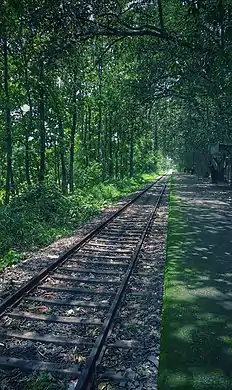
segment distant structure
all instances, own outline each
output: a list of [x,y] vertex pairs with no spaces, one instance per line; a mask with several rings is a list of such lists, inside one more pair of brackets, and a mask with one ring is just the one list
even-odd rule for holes
[[182,168],[184,172],[189,173],[195,174],[199,177],[208,177],[209,175],[209,152],[207,148],[205,150],[185,151],[183,155],[183,168]]
[[229,183],[231,187],[232,185],[232,144],[221,143],[219,141],[218,143],[210,145],[209,148],[209,168],[211,175],[212,183],[217,183],[218,181],[225,182]]

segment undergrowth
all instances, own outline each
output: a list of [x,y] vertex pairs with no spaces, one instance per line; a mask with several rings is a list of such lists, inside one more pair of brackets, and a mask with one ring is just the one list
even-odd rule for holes
[[68,388],[63,383],[59,382],[59,385],[57,382],[51,374],[43,373],[34,373],[29,377],[25,384],[24,389],[25,390],[55,390],[57,389],[64,390]]
[[0,205],[0,228],[1,232],[0,245],[0,272],[6,267],[18,263],[25,255],[25,251],[36,249],[50,243],[57,238],[69,234],[76,229],[83,223],[87,221],[97,214],[109,204],[118,200],[123,196],[136,190],[155,178],[155,174],[146,174],[133,178],[107,183],[101,183],[83,188],[77,188],[74,195],[64,196],[58,187],[53,183],[47,183],[41,186],[36,186],[32,187],[12,200],[8,206]]

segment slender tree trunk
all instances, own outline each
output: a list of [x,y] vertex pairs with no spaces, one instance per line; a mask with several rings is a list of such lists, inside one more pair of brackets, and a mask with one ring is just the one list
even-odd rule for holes
[[97,158],[100,165],[101,162],[102,155],[101,152],[101,146],[102,128],[102,67],[100,63],[99,65],[98,73],[99,79],[99,96],[98,115],[98,133],[97,152]]
[[85,156],[84,152],[85,146],[85,114],[83,104],[80,109],[81,118],[80,129],[80,142],[81,140],[79,152],[80,156],[81,166],[84,166],[85,162]]
[[133,133],[133,129],[131,126],[130,135],[130,151],[129,168],[129,176],[132,177],[134,176],[134,144]]
[[5,103],[5,124],[6,142],[7,164],[6,180],[5,197],[5,203],[8,203],[9,201],[11,189],[13,177],[12,166],[12,134],[11,119],[10,108],[9,89],[9,85],[8,62],[8,55],[7,38],[4,38],[3,43],[4,65],[4,81]]
[[164,30],[164,26],[163,15],[162,0],[157,0],[158,4],[159,15],[160,25],[161,30]]
[[154,151],[157,151],[158,149],[158,134],[157,123],[155,123],[154,128]]
[[29,81],[26,60],[25,63],[25,80],[26,86],[27,96],[29,107],[29,115],[28,124],[26,124],[25,131],[25,172],[27,184],[29,185],[31,184],[30,171],[30,161],[29,142],[29,137],[31,133],[32,127],[33,116],[31,96]]
[[84,116],[84,109],[82,105],[81,110],[81,126],[80,124],[81,132],[80,136],[81,142],[83,145],[84,143],[85,130],[84,127],[85,123]]
[[60,156],[58,152],[59,147],[58,149],[57,147],[57,143],[56,140],[54,145],[55,161],[55,170],[56,182],[57,182],[60,189],[61,185],[61,181],[60,168]]
[[83,140],[84,144],[84,154],[85,168],[87,168],[89,164],[88,151],[87,135],[88,127],[88,114],[87,110],[85,114],[84,127],[84,142]]
[[58,170],[57,164],[58,166],[59,161],[59,157],[57,157],[57,145],[55,140],[54,147],[54,171],[56,183],[60,184],[59,183]]
[[22,121],[25,130],[24,137],[25,155],[25,176],[28,186],[31,184],[30,177],[30,172],[29,153],[29,137],[28,124],[28,120],[26,119],[26,115],[24,115],[24,113],[21,109]]
[[45,175],[45,162],[46,142],[46,138],[45,121],[45,117],[44,86],[44,66],[43,59],[40,55],[39,62],[39,107],[40,129],[40,161],[39,180],[40,184],[44,181]]
[[119,151],[120,143],[118,133],[117,134],[116,144],[115,159],[115,175],[116,179],[118,178],[119,174]]
[[28,128],[26,124],[25,133],[25,138],[24,136],[25,144],[25,173],[26,179],[28,186],[31,184],[30,173],[30,168],[29,145],[29,137]]
[[112,178],[113,176],[113,153],[112,136],[112,114],[110,114],[109,127],[109,158],[109,168],[108,173],[109,171],[109,177]]
[[57,164],[57,169],[58,183],[59,187],[61,187],[60,172],[60,161],[58,157]]
[[107,175],[107,141],[108,122],[108,118],[107,115],[105,115],[104,122],[104,144],[102,146],[103,150],[102,151],[103,162],[102,163],[102,180],[104,181],[106,179]]
[[123,179],[125,175],[125,168],[123,163],[124,161],[124,153],[125,143],[124,130],[122,126],[120,134],[120,145],[119,149],[120,157],[120,179]]
[[62,186],[62,190],[63,194],[66,194],[67,188],[67,179],[66,181],[67,175],[66,171],[65,158],[65,140],[63,124],[61,118],[59,118],[59,144],[60,156],[61,168]]
[[88,128],[88,154],[89,154],[88,158],[91,163],[93,158],[93,153],[92,151],[93,147],[92,142],[93,137],[92,137],[91,120],[91,116],[92,114],[90,104],[88,107],[88,120],[87,124]]
[[77,122],[77,109],[76,104],[77,106],[76,92],[77,94],[76,85],[76,72],[74,75],[73,95],[73,108],[72,125],[70,139],[70,152],[69,171],[69,190],[72,194],[74,191],[74,155],[75,141],[75,137]]
[[221,44],[221,48],[224,49],[224,45],[225,31],[225,20],[224,22],[225,16],[225,10],[223,2],[223,0],[218,0],[218,4],[217,5],[219,14],[220,24],[220,34]]

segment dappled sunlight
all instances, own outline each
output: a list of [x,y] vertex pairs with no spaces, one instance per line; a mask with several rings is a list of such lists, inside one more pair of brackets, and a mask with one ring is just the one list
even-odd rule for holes
[[166,272],[163,322],[165,329],[162,342],[160,369],[162,373],[160,379],[161,389],[181,389],[185,390],[198,389],[232,389],[232,272],[231,253],[232,214],[230,202],[227,198],[232,191],[220,189],[220,195],[212,190],[212,186],[207,183],[196,184],[187,178],[191,185],[181,185],[186,180],[182,175],[175,178],[176,186],[175,208],[169,221],[168,264]]

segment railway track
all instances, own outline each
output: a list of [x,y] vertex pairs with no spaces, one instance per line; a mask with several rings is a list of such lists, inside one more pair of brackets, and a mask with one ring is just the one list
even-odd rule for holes
[[[96,371],[108,347],[113,348],[125,348],[125,341],[119,340],[107,345],[107,340],[112,330],[130,279],[137,262],[144,240],[148,233],[155,214],[166,188],[168,178],[164,176],[140,193],[102,224],[88,234],[73,247],[59,257],[57,261],[42,271],[12,295],[0,304],[1,327],[0,340],[0,367],[7,370],[16,368],[23,371],[46,371],[56,373],[58,378],[79,378],[75,383],[76,390],[86,390],[91,388],[95,379]],[[146,205],[147,201],[155,189],[155,205]],[[115,376],[110,373],[111,379]]]

